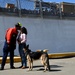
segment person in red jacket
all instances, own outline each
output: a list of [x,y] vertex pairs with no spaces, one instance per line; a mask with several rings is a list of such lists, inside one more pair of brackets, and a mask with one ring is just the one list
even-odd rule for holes
[[1,69],[0,70],[4,70],[4,68],[8,54],[9,52],[10,54],[10,68],[12,69],[16,68],[14,66],[14,51],[16,48],[16,39],[18,34],[18,30],[22,29],[21,28],[21,25],[22,24],[18,23],[14,26],[16,27],[9,28],[7,29],[5,37],[5,41],[3,49],[3,56],[1,65]]

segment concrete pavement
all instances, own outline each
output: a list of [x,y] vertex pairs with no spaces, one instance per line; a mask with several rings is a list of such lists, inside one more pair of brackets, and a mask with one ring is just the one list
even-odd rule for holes
[[20,69],[18,68],[21,64],[22,63],[18,62],[13,65],[17,68],[15,69],[10,69],[9,63],[8,62],[5,66],[5,69],[2,71],[0,71],[0,75],[75,75],[75,57],[73,57],[71,58],[56,59],[50,59],[49,62],[50,60],[51,71],[50,72],[46,71],[48,72],[43,72],[43,68],[44,69],[41,63],[40,64],[40,60],[34,61],[33,66],[34,64],[33,71],[28,71],[28,68],[24,69]]

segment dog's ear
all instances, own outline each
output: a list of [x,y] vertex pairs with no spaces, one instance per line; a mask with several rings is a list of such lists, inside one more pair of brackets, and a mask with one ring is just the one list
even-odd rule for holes
[[29,43],[26,48],[29,49]]

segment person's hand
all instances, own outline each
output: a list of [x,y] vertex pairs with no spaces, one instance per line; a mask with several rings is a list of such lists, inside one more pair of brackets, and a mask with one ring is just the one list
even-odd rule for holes
[[11,42],[7,41],[8,45],[8,47],[10,47],[9,43]]
[[20,41],[16,41],[18,42],[19,45],[20,43]]
[[10,42],[11,41],[7,41],[8,45]]

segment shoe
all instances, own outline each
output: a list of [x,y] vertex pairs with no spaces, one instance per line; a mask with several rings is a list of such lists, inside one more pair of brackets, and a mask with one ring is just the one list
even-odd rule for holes
[[2,68],[1,66],[0,70],[4,70],[3,66]]
[[23,69],[25,69],[25,66],[20,67]]
[[13,67],[9,67],[12,69],[15,69],[14,65]]

